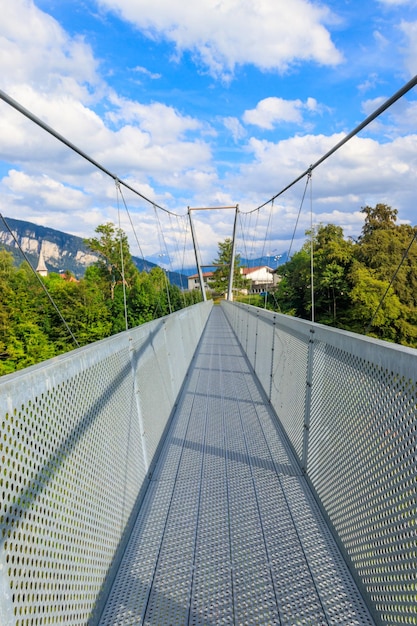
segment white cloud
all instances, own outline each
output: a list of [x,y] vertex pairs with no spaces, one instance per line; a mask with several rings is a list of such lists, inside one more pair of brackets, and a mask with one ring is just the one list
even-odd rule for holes
[[[417,101],[409,101],[404,98],[398,101],[393,105],[368,127],[368,131],[376,135],[388,137],[392,139],[399,136],[403,136],[410,132],[413,133],[417,126]],[[379,107],[387,101],[388,97],[379,97],[367,100],[362,103],[362,110],[367,116],[374,112]]]
[[373,89],[377,86],[380,81],[380,80],[377,73],[373,72],[359,85],[358,84],[358,88],[360,92],[365,92],[369,90]]
[[417,21],[413,22],[408,22],[402,21],[401,26],[401,31],[405,34],[408,43],[408,47],[405,54],[406,56],[406,63],[410,76],[414,76],[417,72]]
[[237,142],[243,139],[246,135],[246,131],[240,122],[237,117],[225,117],[223,121],[225,128],[230,132],[232,136],[234,141]]
[[2,82],[3,89],[12,95],[15,84],[28,85],[48,93],[63,91],[79,98],[89,99],[91,86],[98,90],[101,83],[97,71],[98,65],[89,46],[79,37],[71,38],[53,18],[39,10],[31,0],[13,0],[15,1],[3,3],[0,25],[0,43]]
[[287,100],[276,97],[269,97],[260,101],[255,108],[244,112],[243,117],[244,122],[264,129],[271,130],[275,128],[279,123],[284,122],[299,124],[303,123],[303,110],[312,113],[320,113],[322,108],[315,98],[309,97],[304,103],[300,99],[292,100]]
[[388,97],[383,96],[379,96],[379,97],[367,100],[362,103],[362,110],[365,114],[367,116],[371,115],[375,110],[381,106],[386,102],[387,98]]
[[88,204],[84,193],[77,189],[71,188],[45,175],[41,176],[30,176],[22,172],[11,169],[7,177],[3,179],[2,183],[15,197],[31,195],[33,203],[42,207],[44,211],[54,211],[59,207],[59,211],[64,211],[69,208],[74,209],[79,209],[86,208]]
[[416,0],[379,0],[380,3],[384,5],[391,6],[415,6],[416,4]]
[[264,70],[284,71],[295,62],[300,60],[311,61],[325,65],[334,65],[341,62],[342,56],[331,41],[330,34],[325,25],[335,19],[324,5],[314,4],[308,0],[258,0],[254,2],[241,2],[237,0],[220,0],[214,4],[211,0],[201,0],[197,3],[185,3],[181,0],[98,0],[101,6],[114,11],[136,25],[151,38],[162,37],[174,43],[179,54],[186,50],[190,51],[216,76],[231,75],[236,65],[252,64]]
[[[233,114],[228,117],[217,117],[213,123],[222,123],[237,145],[230,152],[244,152],[245,165],[226,164],[230,173],[222,181],[213,161],[211,141],[214,127],[161,102],[146,104],[119,96],[100,76],[100,66],[84,39],[69,36],[54,19],[38,10],[30,0],[14,0],[3,4],[0,26],[0,67],[3,89],[110,170],[125,178],[146,196],[183,214],[188,206],[240,205],[242,210],[253,208],[285,186],[338,141],[342,136],[309,135],[275,143],[253,138],[242,146],[249,133],[230,107],[224,110]],[[332,43],[325,24],[332,18],[328,12],[304,0],[255,0],[247,3],[236,0],[219,0],[215,9],[211,0],[202,0],[198,5],[171,0],[105,0],[106,6],[118,9],[153,37],[163,37],[175,43],[179,53],[190,49],[216,75],[231,73],[237,64],[250,63],[264,70],[284,70],[303,59],[329,65],[342,59]],[[2,213],[89,237],[97,224],[118,219],[115,186],[113,182],[0,101],[1,157],[9,165],[1,170],[0,203]],[[315,221],[334,221],[347,227],[349,235],[360,229],[360,205],[384,201],[398,208],[402,219],[413,219],[416,160],[415,154],[416,136],[398,137],[398,129],[416,129],[417,103],[391,110],[389,120],[396,123],[396,138],[382,144],[375,140],[357,138],[313,174]],[[321,113],[323,106],[314,98],[287,100],[275,97],[262,100],[243,116],[244,123],[270,130],[281,122],[301,124],[308,115]],[[203,214],[200,241],[205,260],[211,261],[218,241],[231,234],[231,215],[226,218]],[[274,217],[277,230],[274,237],[279,246],[292,232],[302,192],[303,182],[285,196]],[[153,209],[131,194],[126,194],[128,205],[140,222],[140,238],[146,254],[155,250],[156,226],[147,213]],[[415,24],[403,22],[401,28],[409,43],[410,68],[417,57]],[[156,80],[159,76],[138,65],[135,74]],[[362,106],[371,112],[379,101],[370,99]],[[306,214],[300,221],[301,234],[310,220]],[[227,148],[221,146],[221,158],[227,160]],[[385,138],[395,133],[385,124]],[[131,230],[126,215],[121,226]],[[266,228],[267,212],[259,219]]]
[[133,68],[133,71],[144,75],[153,80],[156,80],[161,78],[161,74],[152,72],[146,68],[141,66],[136,66],[138,67]]
[[177,140],[184,136],[187,132],[202,130],[205,126],[196,119],[189,116],[184,116],[179,113],[172,107],[157,102],[146,105],[136,102],[123,99],[113,95],[111,99],[112,104],[117,108],[113,111],[108,113],[107,117],[110,121],[124,124],[129,123],[137,124],[143,132],[148,133],[154,142],[167,142]]
[[[121,98],[99,77],[97,63],[91,50],[82,40],[70,37],[55,20],[35,7],[31,0],[15,0],[5,6],[0,24],[0,70],[5,90],[21,104],[106,168],[121,177],[128,176],[135,180],[136,186],[147,188],[147,196],[157,201],[164,193],[154,191],[158,184],[166,187],[169,180],[176,189],[186,180],[200,188],[213,176],[210,145],[203,139],[213,133],[210,127],[187,115],[182,115],[172,107],[156,102],[147,105]],[[11,169],[21,168],[29,176],[34,176],[34,186],[38,185],[36,177],[40,171],[52,180],[60,180],[67,184],[93,190],[102,198],[103,180],[89,164],[0,100],[1,159],[12,164]],[[56,208],[66,206],[67,199],[63,195],[60,203],[58,193]],[[102,117],[92,108],[97,106],[108,113]],[[67,206],[68,212],[77,208]]]
[[255,109],[245,111],[243,115],[243,119],[245,123],[254,125],[266,129],[273,129],[278,122],[287,122],[300,123],[302,119],[301,109],[303,108],[303,104],[301,100],[285,100],[281,98],[273,97],[269,97],[260,101],[257,105]]
[[[313,207],[316,222],[329,221],[349,226],[349,234],[354,234],[350,215],[354,215],[365,204],[386,203],[398,209],[400,218],[414,221],[415,173],[417,169],[416,135],[408,135],[383,144],[375,140],[357,137],[353,139],[313,172]],[[303,172],[343,138],[342,133],[333,136],[311,135],[296,137],[275,143],[252,138],[248,144],[253,156],[252,162],[241,166],[239,173],[230,177],[229,188],[239,188],[244,201],[238,201],[243,210],[249,210],[268,197],[272,197]],[[295,208],[300,204],[305,184],[305,178],[277,200]],[[289,229],[289,222],[285,227],[283,220],[279,227]],[[361,224],[355,219],[359,231]],[[309,210],[307,201],[305,212]]]

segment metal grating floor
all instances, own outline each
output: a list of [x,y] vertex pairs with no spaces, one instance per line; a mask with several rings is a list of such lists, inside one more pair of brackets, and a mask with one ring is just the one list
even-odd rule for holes
[[373,622],[283,437],[220,307],[214,307],[200,345],[129,543],[100,622],[102,626],[140,625],[167,626],[232,624],[253,626],[278,624],[288,626],[369,625]]

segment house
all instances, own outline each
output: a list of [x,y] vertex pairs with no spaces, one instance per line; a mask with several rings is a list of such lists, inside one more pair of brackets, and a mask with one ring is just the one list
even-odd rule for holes
[[[275,274],[273,269],[267,266],[250,267],[244,267],[240,268],[240,273],[251,282],[250,283],[249,288],[240,290],[243,293],[259,294],[269,290],[278,282],[278,276]],[[188,290],[200,289],[200,282],[198,273],[188,277]],[[212,285],[213,277],[214,272],[211,271],[207,272],[203,272],[203,276],[205,289],[210,289]]]
[[[200,280],[198,274],[194,274],[188,277],[188,290],[193,291],[191,290],[200,289]],[[212,282],[214,272],[210,271],[211,272],[203,272],[203,276],[204,284],[205,289],[210,289],[210,282]]]
[[277,277],[273,269],[265,265],[263,266],[254,267],[248,268],[250,267],[241,268],[241,273],[250,281],[250,285],[248,288],[248,293],[257,294],[265,292],[271,289],[277,282]]

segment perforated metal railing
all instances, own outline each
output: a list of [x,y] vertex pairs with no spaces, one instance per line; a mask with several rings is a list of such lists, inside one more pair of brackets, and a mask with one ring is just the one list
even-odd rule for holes
[[100,621],[100,626],[213,626],[223,624],[233,626],[375,626],[373,621],[307,484],[302,472],[237,340],[220,307],[214,307],[205,329],[146,494]]
[[277,414],[339,540],[340,545],[358,578],[366,588],[383,624],[417,624],[417,351],[393,345],[240,304],[225,303],[225,311]]
[[149,470],[209,313],[212,303],[203,303],[23,371],[0,379],[0,470],[0,626],[29,626],[49,624],[86,625],[101,593],[107,593],[104,584],[129,532],[147,482]]
[[[223,336],[212,339],[200,353],[200,366],[191,374],[191,385],[180,407],[196,414],[197,421],[174,422],[174,441],[161,452],[174,466],[175,480],[157,473],[149,483],[151,467],[209,311],[211,303],[200,305],[0,380],[1,465],[0,625],[5,626],[56,624],[79,625],[97,621],[132,529],[151,534],[133,560],[129,581],[139,581],[157,552],[156,587],[142,586],[150,624],[172,623],[172,608],[177,624],[231,623],[367,624],[372,622],[334,551],[326,528],[313,513],[315,504],[301,483],[303,465],[358,579],[366,586],[384,624],[417,624],[417,586],[416,352],[249,307],[227,304],[225,310],[288,436],[300,464],[299,471],[288,463],[292,453],[275,439],[273,424],[237,349]],[[161,513],[162,526],[172,520],[171,539],[176,546],[177,570],[169,552],[162,558],[156,534],[160,530],[147,521],[148,505],[138,510],[148,483],[147,498],[156,490]],[[200,392],[193,380],[219,386],[219,391]],[[224,351],[222,366],[213,369],[213,349]],[[195,525],[183,504],[192,501],[198,510]],[[181,547],[189,548],[190,530],[198,558]],[[122,624],[140,624],[129,614]],[[185,429],[192,439],[180,445]],[[219,541],[222,528],[231,543]],[[213,508],[210,498],[214,494],[219,505]],[[306,580],[318,597],[316,605]],[[190,568],[185,563],[185,554],[193,560]],[[356,596],[356,608],[346,591]],[[274,596],[279,615],[273,613]],[[174,501],[172,488],[181,496]]]

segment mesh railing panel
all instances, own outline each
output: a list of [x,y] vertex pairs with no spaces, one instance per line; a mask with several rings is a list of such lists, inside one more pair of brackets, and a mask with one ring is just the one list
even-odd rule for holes
[[256,380],[221,311],[216,307],[211,316],[182,393],[160,456],[100,622],[100,626],[131,626],[141,624],[160,626],[274,625],[299,626],[369,626],[373,623],[304,477],[283,439]]
[[247,356],[253,368],[256,364],[257,344],[257,340],[258,320],[257,316],[247,316],[246,336]]
[[[270,396],[271,378],[273,351],[271,349],[273,344],[274,330],[273,320],[260,317],[258,317],[257,328],[257,339],[256,354],[255,369],[257,376],[268,396]],[[268,349],[264,348],[268,345]]]
[[275,320],[275,338],[272,348],[268,337],[257,336],[257,351],[274,349],[271,402],[330,520],[352,569],[367,591],[373,607],[383,624],[417,624],[417,351],[246,306],[226,303],[225,309],[238,337],[240,332],[236,322],[239,314],[240,328],[244,315],[251,319],[256,315]]
[[225,311],[240,342],[264,389],[283,425],[300,461],[302,459],[305,412],[307,366],[310,335],[308,326],[299,326],[296,319],[289,319],[252,306],[245,305],[229,306],[225,302]]
[[[210,309],[210,303],[195,306],[163,320],[157,320],[136,329],[0,379],[1,466],[0,483],[1,504],[0,525],[0,625],[5,626],[29,626],[41,624],[86,624],[91,614],[137,500],[160,436],[164,429]],[[178,371],[174,381],[166,365],[167,344],[172,352],[175,345]],[[175,318],[181,318],[181,326],[189,324],[193,331],[172,339],[179,327]]]
[[274,336],[274,352],[270,400],[293,446],[299,460],[302,461],[305,412],[307,367],[308,355],[308,337],[291,332],[282,331],[278,321],[276,322]]
[[417,624],[417,414],[416,355],[406,377],[395,365],[395,350],[390,369],[330,345],[318,341],[314,353],[312,406],[308,452],[308,474],[348,553],[366,586],[377,609],[385,623]]

